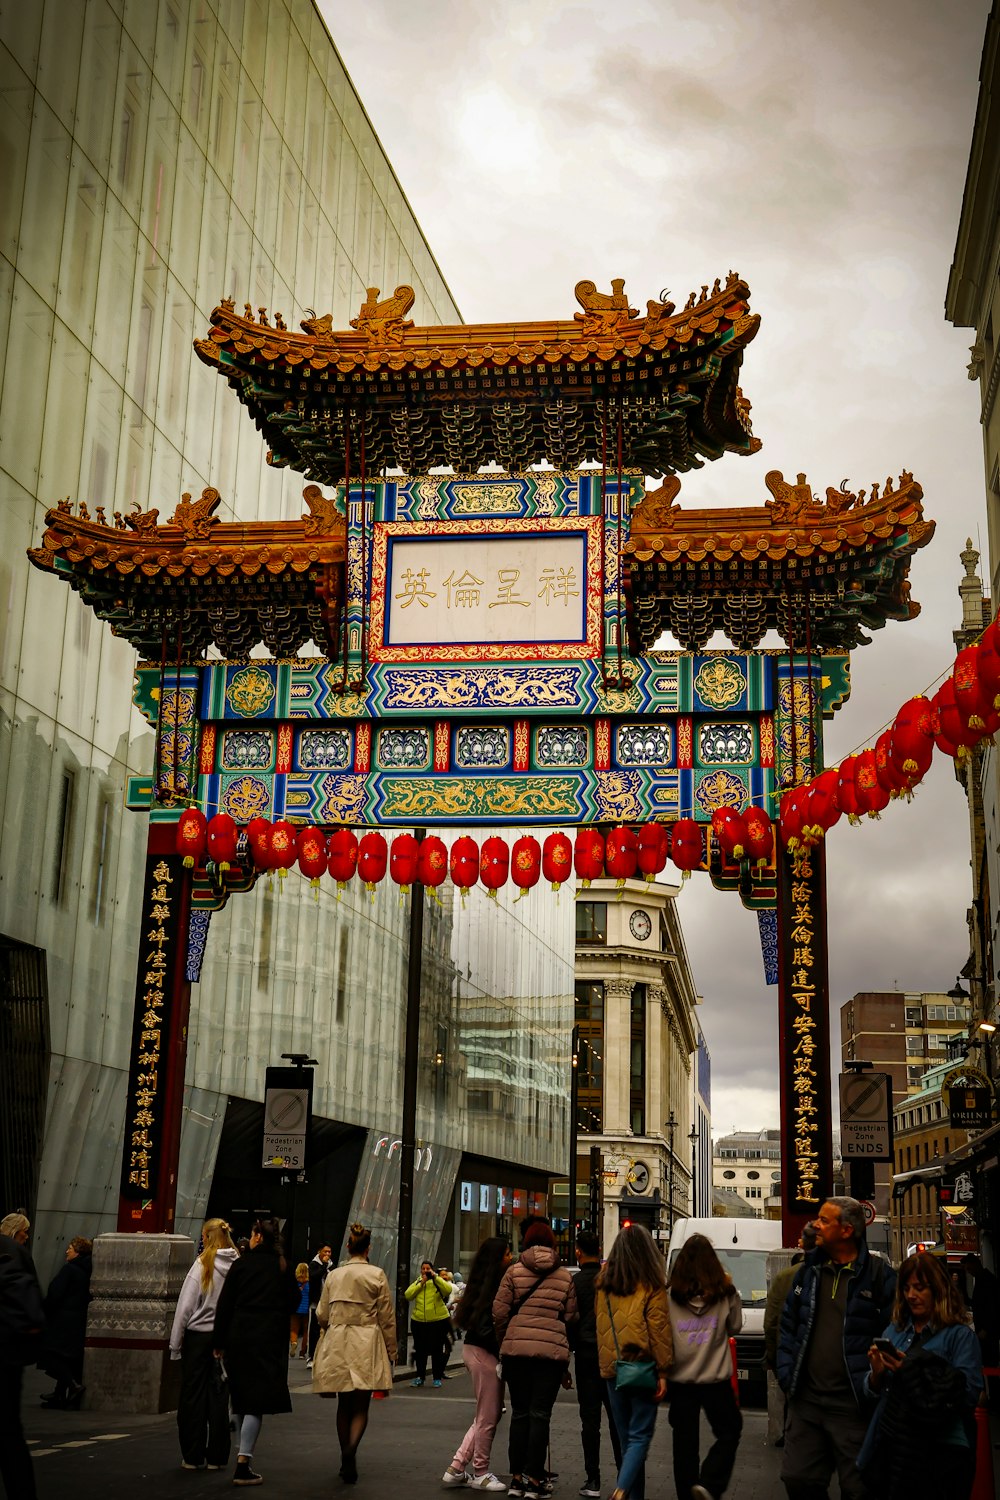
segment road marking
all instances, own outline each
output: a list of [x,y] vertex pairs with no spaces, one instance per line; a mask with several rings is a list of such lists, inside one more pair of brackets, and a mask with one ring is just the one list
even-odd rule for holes
[[57,1446],[43,1447],[37,1446],[39,1439],[28,1440],[32,1458],[50,1455],[91,1445],[97,1443],[124,1439],[129,1435],[122,1433],[105,1433],[83,1439],[66,1441]]

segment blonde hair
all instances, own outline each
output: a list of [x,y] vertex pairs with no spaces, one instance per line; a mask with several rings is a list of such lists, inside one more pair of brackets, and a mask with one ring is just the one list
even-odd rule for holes
[[309,1267],[307,1263],[303,1262],[296,1266],[295,1274],[297,1281],[305,1281],[309,1279]]
[[202,1232],[203,1250],[198,1258],[202,1268],[200,1281],[202,1294],[207,1295],[212,1287],[216,1254],[221,1249],[235,1249],[228,1223],[220,1218],[212,1218],[204,1223]]
[[27,1232],[30,1228],[30,1222],[24,1214],[19,1212],[14,1212],[4,1217],[0,1223],[0,1233],[11,1238],[22,1232]]

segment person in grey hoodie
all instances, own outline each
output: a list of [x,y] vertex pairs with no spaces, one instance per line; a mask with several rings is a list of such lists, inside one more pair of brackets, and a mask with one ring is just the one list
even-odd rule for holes
[[[740,1331],[743,1321],[741,1298],[707,1236],[694,1235],[686,1241],[674,1264],[668,1284],[674,1362],[669,1375],[669,1418],[673,1433],[674,1476],[677,1495],[697,1500],[719,1500],[730,1482],[742,1429],[742,1419],[732,1385],[732,1364],[728,1339]],[[702,1464],[699,1452],[699,1414],[704,1411],[715,1439]]]
[[184,1470],[218,1470],[228,1466],[230,1451],[229,1402],[220,1361],[214,1355],[214,1331],[216,1306],[227,1273],[239,1257],[227,1223],[218,1217],[205,1222],[202,1232],[203,1248],[185,1278],[176,1309],[169,1342],[171,1360],[181,1360],[181,1388],[176,1416]]

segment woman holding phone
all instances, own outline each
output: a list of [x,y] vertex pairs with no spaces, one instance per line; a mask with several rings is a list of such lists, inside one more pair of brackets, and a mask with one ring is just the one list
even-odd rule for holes
[[908,1256],[899,1270],[892,1323],[869,1349],[870,1373],[865,1386],[879,1402],[857,1461],[869,1489],[887,1500],[901,1500],[917,1493],[946,1494],[953,1500],[968,1500],[975,1474],[976,1442],[974,1411],[983,1388],[980,1347],[960,1294],[941,1261],[924,1251]]

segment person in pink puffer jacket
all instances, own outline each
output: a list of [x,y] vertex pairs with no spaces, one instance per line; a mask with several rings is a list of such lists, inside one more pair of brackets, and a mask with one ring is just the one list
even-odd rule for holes
[[575,1291],[570,1273],[560,1262],[553,1232],[548,1222],[536,1220],[523,1232],[521,1258],[504,1273],[493,1304],[493,1317],[511,1404],[509,1460],[512,1475],[508,1494],[518,1500],[540,1500],[551,1491],[545,1473],[551,1413],[560,1385],[570,1387],[567,1325],[578,1319]]

